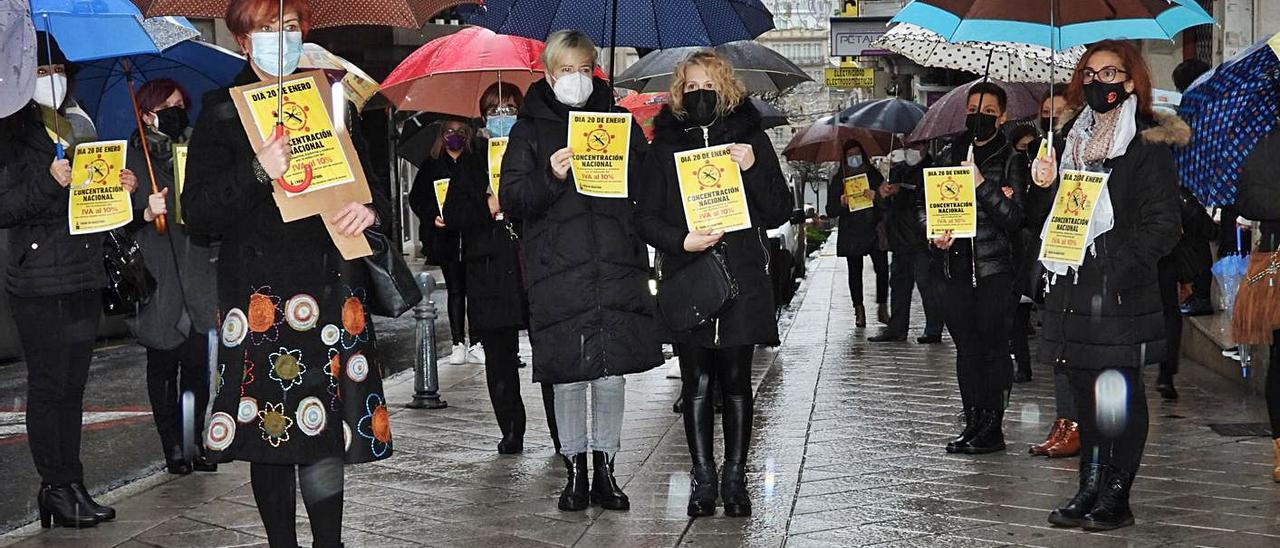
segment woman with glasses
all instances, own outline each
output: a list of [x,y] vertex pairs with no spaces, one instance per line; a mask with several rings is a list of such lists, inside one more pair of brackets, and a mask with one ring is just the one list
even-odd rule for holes
[[[580,31],[559,31],[551,35],[542,54],[546,77],[529,87],[503,160],[499,194],[502,210],[523,221],[525,261],[535,382],[554,383],[556,423],[568,480],[557,505],[563,511],[583,511],[592,503],[609,510],[629,510],[629,499],[614,479],[614,460],[620,448],[626,385],[624,375],[649,370],[664,362],[656,337],[647,252],[634,227],[632,199],[592,197],[576,192],[572,162],[575,152],[567,144],[570,111],[609,112],[616,110],[610,85],[593,77],[598,53],[590,39]],[[632,189],[646,183],[640,168],[647,143],[638,126],[631,124],[627,167]],[[587,451],[592,450],[593,476],[588,484]]]
[[1130,42],[1106,41],[1092,45],[1085,53],[1066,91],[1067,106],[1077,111],[1063,127],[1052,156],[1034,162],[1031,198],[1036,218],[1044,222],[1061,184],[1058,170],[1078,170],[1108,175],[1096,200],[1082,265],[1043,260],[1047,279],[1040,358],[1067,373],[1077,408],[1081,443],[1078,492],[1066,505],[1051,512],[1048,521],[1059,526],[1106,531],[1135,523],[1128,498],[1145,446],[1149,420],[1142,375],[1142,365],[1159,362],[1167,352],[1177,352],[1178,348],[1166,348],[1156,263],[1176,245],[1180,231],[1177,177],[1171,147],[1188,141],[1191,131],[1177,116],[1156,114],[1152,109],[1150,73],[1137,48]]

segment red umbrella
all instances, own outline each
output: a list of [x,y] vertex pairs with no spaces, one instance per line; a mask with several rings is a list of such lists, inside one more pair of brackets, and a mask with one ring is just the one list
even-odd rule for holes
[[[419,29],[427,23],[432,16],[446,9],[464,4],[475,3],[474,0],[309,0],[312,10],[312,28],[319,28],[354,25],[392,26],[414,29]],[[163,16],[179,16],[213,18],[225,17],[228,0],[133,0],[146,17]]]
[[654,136],[654,129],[653,120],[669,101],[669,93],[631,93],[618,102],[618,106],[626,109],[632,113],[634,121],[642,128],[647,140],[652,141]]
[[497,34],[483,27],[468,27],[456,33],[431,41],[412,53],[392,71],[382,84],[381,91],[400,110],[430,111],[469,117],[479,116],[478,99],[485,89],[499,81],[512,83],[523,89],[544,76],[539,57],[545,46],[542,42],[526,38]]
[[782,154],[790,161],[806,161],[819,163],[843,161],[843,144],[848,141],[856,141],[869,156],[883,156],[890,150],[892,134],[885,132],[873,131],[841,125],[835,122],[830,115],[819,119],[809,126],[802,129],[794,135]]

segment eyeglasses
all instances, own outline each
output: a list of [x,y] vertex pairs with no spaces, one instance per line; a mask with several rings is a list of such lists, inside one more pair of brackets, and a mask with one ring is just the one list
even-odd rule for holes
[[513,116],[517,114],[516,108],[512,106],[499,106],[488,109],[485,113],[486,117],[504,116]]
[[1108,66],[1096,71],[1090,68],[1083,68],[1078,70],[1083,77],[1083,83],[1087,84],[1096,80],[1105,83],[1116,83],[1120,74],[1128,75],[1128,72],[1113,66]]
[[466,131],[464,128],[448,128],[443,131],[443,135],[465,135]]

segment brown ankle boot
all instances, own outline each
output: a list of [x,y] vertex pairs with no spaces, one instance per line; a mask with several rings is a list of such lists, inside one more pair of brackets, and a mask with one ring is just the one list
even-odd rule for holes
[[856,327],[862,328],[867,326],[867,319],[865,306],[860,303],[855,305],[856,323]]
[[1273,439],[1274,451],[1274,467],[1272,473],[1273,481],[1280,483],[1280,438]]
[[1044,456],[1047,448],[1057,443],[1060,438],[1066,429],[1066,423],[1071,422],[1064,418],[1058,418],[1053,424],[1044,442],[1029,447],[1029,453],[1032,455]]
[[1057,458],[1072,457],[1078,455],[1081,449],[1080,442],[1079,428],[1076,422],[1067,420],[1063,433],[1057,442],[1045,449],[1045,456],[1052,458]]

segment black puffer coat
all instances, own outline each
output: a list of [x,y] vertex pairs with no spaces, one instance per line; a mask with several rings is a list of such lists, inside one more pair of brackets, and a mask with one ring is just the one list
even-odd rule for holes
[[[1082,369],[1133,367],[1160,362],[1165,357],[1164,321],[1156,263],[1171,251],[1181,233],[1176,173],[1171,146],[1185,144],[1191,135],[1188,126],[1175,116],[1158,115],[1155,120],[1138,117],[1138,132],[1123,155],[1103,164],[1112,170],[1107,184],[1115,216],[1115,227],[1099,237],[1077,272],[1049,280],[1046,289],[1039,356],[1042,361],[1059,366]],[[1030,209],[1042,227],[1057,190],[1057,183],[1048,189],[1032,188],[1029,198]],[[1067,123],[1063,135],[1069,133],[1074,119]]]
[[[524,329],[527,325],[527,300],[523,284],[518,251],[520,227],[519,222],[495,221],[488,208],[489,183],[487,154],[473,152],[464,154],[460,157],[445,200],[444,213],[448,226],[462,235],[463,257],[466,264],[466,291],[468,321],[472,330],[481,336],[488,330],[507,328]],[[487,143],[481,140],[473,150],[479,151],[487,150]]]
[[678,270],[698,255],[684,251],[683,243],[688,231],[675,169],[674,154],[688,150],[731,143],[752,145],[756,159],[752,168],[742,173],[753,228],[724,234],[720,245],[727,258],[728,267],[738,286],[739,296],[710,324],[690,332],[664,332],[664,341],[691,344],[706,348],[721,348],[756,344],[777,345],[779,340],[775,314],[766,231],[787,222],[792,210],[792,198],[770,140],[760,127],[760,114],[750,102],[743,102],[723,119],[706,128],[705,139],[702,127],[688,121],[677,120],[667,107],[655,119],[655,137],[644,167],[644,173],[651,177],[638,197],[637,225],[643,238],[662,254],[662,268],[669,272]]
[[70,236],[67,217],[68,190],[60,186],[48,172],[55,157],[55,147],[43,125],[38,107],[34,102],[0,121],[0,198],[0,228],[8,229],[10,256],[6,271],[6,291],[16,297],[43,297],[102,289],[106,283],[103,264],[102,236],[98,234]]
[[[647,252],[633,225],[634,204],[631,200],[588,197],[576,192],[572,174],[564,181],[558,181],[550,171],[549,158],[567,145],[569,107],[558,102],[549,84],[542,79],[530,86],[504,157],[501,178],[501,197],[504,210],[523,221],[526,275],[530,312],[530,336],[534,351],[534,381],[554,384],[587,381],[607,376],[643,372],[664,362],[654,320],[655,303],[648,288],[649,270]],[[633,124],[630,140],[629,179],[633,194],[650,181],[640,170],[647,144],[639,127]],[[575,110],[602,112],[615,110],[609,85],[596,79],[594,91],[585,106]]]
[[[983,147],[998,147],[977,166],[985,180],[976,190],[978,226],[976,238],[957,238],[949,250],[941,253],[944,275],[950,276],[952,266],[970,262],[977,277],[981,278],[997,274],[1014,273],[1016,269],[1015,258],[1014,237],[1025,221],[1022,203],[1023,191],[1030,176],[1025,157],[1015,152],[1012,146],[1007,143],[1002,133],[998,133],[996,138]],[[967,154],[967,144],[962,146],[959,140],[943,150],[934,166],[959,166]],[[926,225],[926,208],[921,208],[917,219],[922,226]],[[1003,187],[1013,188],[1013,198],[1005,197]]]
[[[427,264],[438,265],[462,261],[462,244],[459,229],[447,224],[445,228],[437,227],[434,223],[435,218],[440,215],[433,184],[436,180],[455,177],[460,164],[443,152],[439,158],[427,158],[415,177],[408,198],[410,208],[419,220],[419,238],[422,244],[422,253]],[[473,148],[473,152],[463,154],[482,154]]]
[[877,227],[883,217],[883,212],[875,207],[854,212],[849,211],[848,207],[842,205],[840,198],[844,193],[844,178],[864,173],[868,175],[869,188],[875,193],[883,181],[883,175],[866,163],[860,170],[852,171],[843,162],[829,183],[826,210],[828,218],[838,219],[838,228],[836,249],[838,257],[857,257],[866,255],[876,250],[879,241]]

